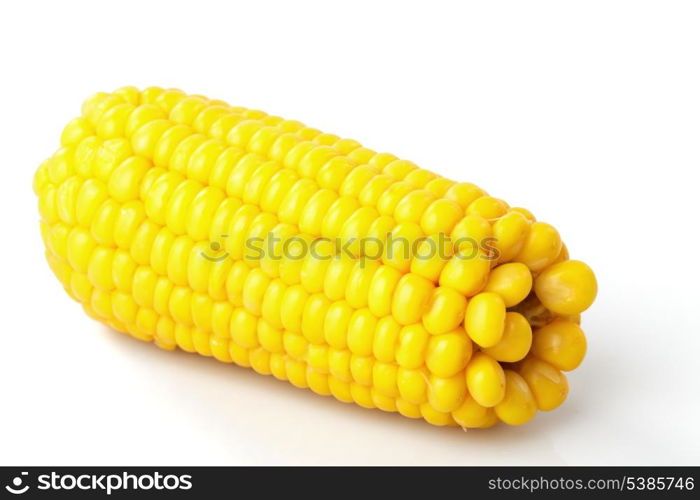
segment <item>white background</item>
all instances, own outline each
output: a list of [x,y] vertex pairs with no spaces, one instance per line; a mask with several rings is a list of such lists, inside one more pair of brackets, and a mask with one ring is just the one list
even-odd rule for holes
[[[1,193],[0,464],[698,464],[700,460],[700,311],[698,172],[700,165],[700,16],[697,3],[669,1],[505,2],[279,2],[120,2],[3,2],[0,11],[0,87]],[[91,93],[124,85],[172,86],[292,118],[414,161],[453,179],[473,181],[514,205],[523,205],[559,228],[574,257],[587,261],[597,273],[600,291],[596,304],[583,317],[590,344],[586,362],[570,376],[571,394],[564,406],[522,427],[463,432],[338,403],[246,370],[180,352],[171,354],[113,332],[86,318],[81,309],[66,296],[44,262],[31,179],[36,166],[57,147],[61,129]]]

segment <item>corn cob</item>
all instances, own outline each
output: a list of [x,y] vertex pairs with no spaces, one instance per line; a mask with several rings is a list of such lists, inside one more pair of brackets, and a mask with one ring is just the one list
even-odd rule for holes
[[426,420],[432,424],[484,429],[501,421],[515,426],[529,421],[538,409],[546,411],[561,405],[569,390],[564,372],[578,367],[587,349],[578,316],[595,300],[596,280],[588,265],[570,259],[557,230],[469,183],[456,183],[386,153],[375,153],[352,140],[326,134],[297,122],[175,90],[124,88],[95,95],[84,103],[81,116],[64,127],[59,150],[38,168],[34,181],[47,260],[69,294],[96,320],[165,349],[179,348],[242,366],[340,400]]

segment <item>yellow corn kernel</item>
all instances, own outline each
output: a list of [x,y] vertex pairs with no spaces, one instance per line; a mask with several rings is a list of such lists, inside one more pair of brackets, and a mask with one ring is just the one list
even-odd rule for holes
[[383,256],[387,238],[390,232],[394,229],[395,223],[392,217],[386,216],[379,216],[371,224],[367,231],[366,238],[362,243],[363,244],[362,255],[368,259],[378,259]]
[[262,347],[251,350],[249,354],[249,360],[252,368],[258,373],[263,375],[267,375],[271,374],[270,361],[270,353],[263,348]]
[[339,197],[337,193],[330,189],[319,189],[308,201],[303,210],[299,222],[299,229],[303,232],[311,234],[321,234],[322,225],[324,218],[320,215],[326,214]]
[[582,262],[575,260],[569,260],[552,265],[540,273],[535,281],[535,293],[545,307],[555,313],[565,315],[574,315],[585,311],[593,302],[597,293],[597,283],[591,268]]
[[[446,234],[450,234],[455,225],[460,221],[464,214],[463,210],[459,204],[455,201],[444,199],[435,199],[425,210],[421,216],[420,223],[422,228],[425,233],[431,235],[441,233]],[[432,197],[436,196],[431,192]]]
[[108,191],[105,184],[95,179],[89,179],[82,183],[78,192],[75,204],[75,210],[76,222],[84,227],[89,227],[101,206],[108,196]]
[[448,332],[454,330],[463,320],[467,305],[467,300],[463,295],[448,287],[438,287],[433,290],[429,303],[425,307],[425,312],[422,318],[423,324],[430,334],[436,335]]
[[418,168],[418,169],[413,170],[406,175],[404,179],[406,181],[417,187],[422,188],[429,182],[439,176],[427,170],[422,169]]
[[459,408],[458,408],[452,412],[452,416],[456,423],[465,429],[470,428],[482,428],[492,421],[494,412],[493,408],[489,408],[479,405],[468,393]]
[[455,426],[456,424],[449,413],[440,412],[429,404],[427,403],[420,406],[421,415],[425,420],[433,425],[438,426]]
[[347,281],[355,265],[355,261],[341,254],[331,260],[326,270],[324,284],[324,292],[330,299],[335,301],[344,299],[346,286]]
[[512,211],[497,219],[493,225],[494,246],[499,251],[499,262],[507,262],[513,259],[522,249],[524,245],[530,229],[530,221],[521,213],[516,211]]
[[513,307],[525,299],[531,291],[532,285],[532,275],[529,269],[523,263],[509,263],[502,264],[492,269],[485,287],[483,291],[495,293],[501,296],[506,307]]
[[541,271],[556,259],[560,252],[562,247],[562,242],[558,231],[550,225],[542,222],[535,222],[530,226],[530,230],[521,251],[514,258],[515,261],[524,263],[533,272]]
[[443,412],[450,412],[460,407],[464,400],[467,394],[467,389],[466,380],[461,372],[451,377],[447,378],[440,377],[434,374],[430,376],[429,381],[428,401],[431,406],[438,411]]
[[398,411],[395,398],[386,396],[382,394],[378,391],[372,387],[371,392],[372,401],[374,405],[381,410],[387,412],[396,412]]
[[296,360],[302,361],[306,361],[308,353],[309,343],[302,335],[288,331],[284,331],[283,336],[283,341],[284,349],[288,356]]
[[[556,264],[566,261],[570,260],[570,256],[568,250],[568,249],[564,243],[562,241],[562,246],[560,251],[557,257],[551,262],[550,267]],[[541,273],[537,272],[539,273],[535,273],[535,277],[539,275]]]
[[272,353],[283,353],[285,349],[284,344],[284,334],[282,330],[274,327],[261,318],[257,323],[257,335],[259,343],[267,350]]
[[388,398],[395,398],[399,396],[399,391],[397,382],[398,372],[398,368],[395,364],[380,362],[379,361],[373,364],[372,385],[379,393]]
[[377,201],[377,208],[381,215],[393,216],[396,206],[404,196],[416,189],[414,186],[406,182],[394,182],[382,193]]
[[428,375],[423,369],[410,369],[403,367],[399,367],[397,371],[397,385],[402,399],[412,404],[419,405],[427,401],[428,393]]
[[328,354],[329,372],[336,378],[341,381],[346,382],[352,381],[351,367],[350,366],[352,355],[348,349],[340,349],[330,348]]
[[356,311],[351,317],[348,326],[347,345],[351,352],[359,356],[369,356],[373,350],[373,337],[377,322],[377,318],[367,309],[361,309]]
[[505,374],[506,386],[504,399],[494,407],[494,411],[500,420],[509,425],[521,425],[531,420],[535,415],[537,411],[537,404],[534,396],[525,380],[517,373],[511,370],[506,370]]
[[275,279],[270,282],[265,291],[262,302],[261,309],[261,315],[270,325],[276,328],[284,328],[281,317],[281,307],[282,299],[287,288],[287,285],[280,279]]
[[387,316],[378,320],[374,331],[373,350],[373,355],[377,360],[388,363],[395,361],[396,353],[398,342],[402,328],[400,324],[391,316]]
[[426,279],[420,276],[409,273],[401,278],[398,283],[394,292],[392,306],[392,315],[400,324],[407,325],[419,322],[432,296],[434,289],[433,283]]
[[[315,260],[320,264],[321,273],[312,269],[311,275],[306,267],[311,267],[300,251],[305,251],[308,247],[307,238],[297,233],[297,228],[292,224],[280,223],[270,229],[258,246],[257,252],[259,257],[260,268],[271,277],[280,277],[286,284],[297,284],[305,277],[304,287],[311,292],[320,291],[322,287],[323,270],[328,260],[322,259]],[[290,280],[292,265],[294,265],[294,280]]]
[[324,330],[325,316],[331,302],[324,294],[319,293],[309,296],[305,304],[302,319],[301,329],[304,336],[311,342],[316,344],[320,344],[324,342]]
[[339,235],[341,242],[344,242],[346,251],[356,258],[366,254],[365,241],[371,229],[372,231],[374,221],[378,219],[379,215],[375,208],[369,207],[360,207],[345,221],[341,228]]
[[391,310],[394,292],[402,275],[400,271],[390,266],[381,266],[373,275],[368,288],[368,307],[373,314],[378,317],[382,317],[391,314]]
[[372,357],[366,356],[360,356],[353,354],[350,360],[350,369],[353,380],[357,383],[366,386],[372,386],[374,360]]
[[286,376],[291,384],[299,388],[307,388],[308,386],[306,366],[302,361],[299,361],[288,356],[285,362],[285,370]]
[[411,403],[399,398],[396,402],[397,409],[400,414],[408,418],[416,419],[423,418],[419,406]]
[[354,197],[344,196],[338,198],[329,208],[323,217],[321,235],[327,238],[335,238],[339,236],[344,225],[347,221],[359,207],[359,203]]
[[383,173],[391,176],[396,179],[404,179],[409,173],[418,168],[415,164],[409,161],[405,160],[401,160],[394,157],[387,163],[383,166],[382,171]]
[[558,319],[536,330],[533,336],[532,347],[532,354],[562,371],[571,371],[578,367],[585,355],[587,348],[585,334],[578,325],[572,322]]
[[[384,152],[375,154],[368,162],[370,165],[374,166],[383,171],[389,164],[399,159],[394,154]],[[356,141],[352,141],[354,144],[352,150],[362,146]],[[389,174],[383,173],[387,175]]]
[[74,227],[68,234],[66,245],[66,253],[69,264],[76,270],[83,273],[87,272],[91,255],[96,243],[95,241],[85,229]]
[[472,202],[486,194],[485,192],[473,184],[469,183],[458,183],[448,189],[445,195],[446,198],[456,201],[461,206],[466,209]]
[[[278,213],[279,209],[287,194],[299,179],[299,176],[294,171],[287,169],[283,169],[277,171],[270,179],[270,180],[263,190],[260,197],[260,208],[265,211]],[[302,212],[302,217],[306,216],[305,215],[306,206]]]
[[[271,281],[271,280],[261,269],[257,268],[251,270],[247,275],[243,287],[243,304],[248,310],[257,315],[261,315],[265,293]],[[290,300],[282,303],[287,307],[282,314],[283,318],[286,312],[291,313],[287,317],[290,322],[295,321],[294,326],[294,331],[299,331],[298,323],[300,323],[301,311],[298,310],[297,302]],[[291,287],[285,291],[285,298],[288,294],[292,295]]]
[[484,244],[493,236],[493,230],[491,224],[484,218],[478,215],[470,214],[462,218],[454,227],[451,234],[451,240],[455,249],[456,250],[473,251],[474,249],[483,248]]
[[282,255],[278,267],[279,276],[286,284],[291,285],[299,284],[301,280],[301,271],[305,260],[298,258],[310,247],[308,235],[300,234],[293,238],[289,238],[287,246],[287,253]]
[[472,358],[466,368],[466,381],[469,392],[472,398],[480,405],[486,407],[491,407],[495,406],[503,400],[505,393],[505,377],[504,372],[498,362],[488,355],[483,353],[477,353]]
[[319,373],[326,374],[329,372],[329,364],[328,357],[329,349],[326,345],[320,344],[309,344],[307,350],[307,359],[309,366]]
[[303,287],[299,285],[294,285],[287,288],[282,298],[280,316],[281,314],[281,321],[284,327],[291,332],[297,333],[301,333],[304,308],[309,295]]
[[[302,286],[311,293],[322,292],[324,286],[326,275],[326,271],[331,261],[335,255],[335,246],[332,242],[323,239],[319,239],[313,241],[309,248],[309,252],[303,259],[299,273],[299,280]],[[281,251],[284,251],[286,243],[281,244]],[[295,238],[291,236],[290,241]],[[268,266],[261,266],[265,269]],[[289,251],[289,245],[286,250]],[[301,240],[299,244],[301,247]]]
[[374,260],[358,260],[355,264],[348,278],[345,291],[346,299],[350,306],[356,309],[367,307],[369,299],[369,291],[374,275],[381,266],[379,262]]
[[257,331],[257,320],[255,316],[243,308],[237,308],[232,311],[230,322],[230,335],[232,340],[238,345],[245,348],[254,348],[258,346]]
[[60,140],[62,146],[71,146],[79,144],[84,139],[91,136],[94,132],[94,128],[88,120],[82,117],[78,117],[70,121],[64,128]]
[[372,396],[372,390],[368,387],[360,384],[354,383],[350,383],[350,389],[353,401],[357,404],[365,408],[374,408],[374,404]]
[[351,170],[346,176],[339,189],[340,196],[348,196],[357,198],[362,190],[371,179],[379,173],[378,169],[370,165],[359,165]]
[[338,191],[346,175],[358,164],[354,161],[344,157],[334,157],[325,164],[318,172],[316,176],[316,179],[320,187]]
[[388,237],[382,257],[384,263],[395,268],[403,273],[408,272],[410,268],[414,255],[414,251],[418,247],[417,243],[423,236],[421,228],[418,224],[411,222],[405,222],[395,226]]
[[286,371],[286,355],[281,353],[272,353],[270,357],[270,368],[272,375],[276,378],[280,380],[287,380]]
[[450,333],[432,336],[429,341],[426,357],[426,366],[433,374],[439,377],[448,378],[453,376],[462,371],[466,366],[471,358],[473,349],[471,341],[462,328]]
[[506,313],[504,302],[500,295],[490,292],[484,292],[473,297],[468,303],[465,316],[465,328],[471,339],[480,346],[485,348],[495,346],[501,339],[504,333]]
[[309,365],[306,372],[306,379],[310,389],[317,394],[324,396],[328,396],[332,394],[329,384],[329,379],[328,375],[319,372]]
[[396,353],[396,360],[400,366],[407,368],[417,368],[423,365],[429,339],[429,334],[421,324],[416,324],[403,327],[399,335],[399,344]]
[[533,394],[537,403],[537,407],[543,411],[550,411],[561,405],[568,395],[569,388],[567,379],[565,375],[555,367],[548,363],[532,357],[527,357],[520,366],[518,372],[527,383]]
[[429,207],[435,200],[435,196],[427,190],[415,190],[408,193],[400,199],[395,208],[393,214],[395,220],[399,223],[409,222],[416,223],[421,222],[422,217]]
[[504,329],[503,336],[497,344],[491,347],[483,349],[488,354],[498,361],[507,362],[516,362],[524,358],[530,350],[532,343],[532,331],[530,325],[524,316],[516,312],[507,312],[505,318]]
[[330,304],[326,312],[324,320],[324,337],[326,342],[331,346],[337,349],[345,349],[347,346],[347,339],[349,324],[354,312],[347,302],[343,301],[338,301]]
[[334,397],[338,400],[345,403],[352,403],[353,401],[350,383],[342,381],[332,376],[328,376],[329,389]]
[[380,174],[373,177],[363,186],[358,195],[358,199],[361,205],[366,206],[376,206],[378,200],[382,193],[392,185],[395,181],[391,176]]
[[410,266],[411,273],[421,276],[436,283],[439,279],[440,275],[448,260],[453,254],[453,246],[451,241],[441,235],[432,235],[427,237],[417,246],[416,251]]
[[[114,254],[114,250],[110,248],[98,247],[92,252],[87,270],[87,275],[91,283],[96,287],[104,291],[108,291],[114,288],[114,282],[112,276],[112,265]],[[156,275],[149,268],[143,267],[143,272],[148,273],[148,277],[155,282]],[[147,280],[142,278],[139,281],[140,286],[138,291],[144,290]],[[142,304],[146,306],[149,304]]]
[[447,262],[440,275],[439,282],[440,286],[451,287],[466,296],[471,297],[480,291],[485,285],[487,281],[490,269],[490,265],[489,261],[482,253],[476,252],[472,252],[466,253],[458,252]]
[[445,178],[440,177],[436,177],[430,181],[425,185],[425,189],[426,189],[434,194],[438,197],[445,197],[449,189],[456,185],[456,182],[450,180]]
[[[220,302],[215,302],[212,306],[211,328],[214,335],[223,338],[230,338],[230,318],[234,308],[227,302],[222,301]],[[260,321],[258,324],[258,338],[259,336]]]
[[473,201],[467,206],[466,211],[467,215],[477,215],[488,220],[496,219],[506,214],[509,207],[503,200],[489,196],[483,196]]
[[278,209],[279,217],[280,221],[292,224],[298,224],[303,212],[305,205],[311,196],[315,194],[318,189],[317,184],[313,181],[306,179],[299,179],[292,187],[282,201]]

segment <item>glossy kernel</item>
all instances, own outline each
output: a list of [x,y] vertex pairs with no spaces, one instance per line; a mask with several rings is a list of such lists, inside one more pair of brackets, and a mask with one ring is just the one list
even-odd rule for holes
[[472,354],[472,342],[461,327],[453,332],[439,335],[435,335],[431,337],[428,345],[426,359],[426,365],[431,372],[437,376],[442,377],[451,377],[462,371],[466,366],[471,358]]
[[465,318],[465,329],[473,341],[482,347],[492,347],[498,344],[504,333],[506,314],[505,305],[503,299],[497,294],[490,292],[484,292],[473,297],[469,302],[467,306]]
[[570,260],[555,264],[545,269],[536,279],[534,287],[537,296],[546,308],[556,313],[564,315],[573,315],[578,314],[588,309],[595,299],[597,292],[597,284],[595,276],[589,266],[580,261]]
[[392,314],[400,324],[407,325],[420,321],[425,310],[432,296],[434,288],[433,283],[419,276],[410,273],[403,276],[399,281],[394,292],[392,307]]
[[505,395],[505,387],[506,381],[504,372],[500,365],[496,360],[484,353],[478,353],[473,356],[466,369],[466,380],[468,389],[471,396],[480,405],[486,407],[491,407],[495,406],[502,401]]
[[532,351],[533,355],[551,364],[562,371],[571,371],[579,366],[586,354],[587,344],[584,332],[577,324],[564,320],[557,320],[536,330],[533,337]]
[[448,287],[438,287],[433,290],[430,300],[426,306],[426,310],[422,318],[423,324],[430,333],[435,335],[449,332],[453,330],[463,321],[467,305],[467,299],[461,294],[455,290]]
[[550,411],[561,405],[568,395],[569,388],[566,376],[560,371],[549,363],[540,360],[533,357],[528,357],[521,365],[518,371],[530,388],[536,400],[538,408],[543,411]]
[[494,346],[484,349],[484,352],[488,354],[498,361],[505,362],[516,362],[524,358],[530,350],[532,343],[532,331],[530,326],[525,317],[516,312],[507,312],[505,318],[504,330],[503,335],[499,342]]
[[498,404],[494,408],[496,414],[500,420],[509,425],[521,425],[531,420],[535,415],[537,411],[537,405],[535,398],[525,380],[517,373],[511,370],[505,370],[506,385],[505,394],[503,400]]
[[503,300],[506,307],[513,307],[525,299],[531,291],[533,281],[531,272],[523,263],[509,263],[499,265],[492,270],[483,291],[497,293]]
[[540,271],[546,267],[556,259],[560,252],[562,247],[562,242],[559,234],[557,230],[549,224],[541,222],[535,222],[530,226],[530,230],[521,251],[514,258],[514,260],[525,264],[534,272]]
[[451,287],[467,297],[474,295],[484,287],[487,281],[490,269],[490,265],[489,261],[483,254],[471,252],[466,253],[458,253],[449,260],[441,272],[439,279],[440,286]]

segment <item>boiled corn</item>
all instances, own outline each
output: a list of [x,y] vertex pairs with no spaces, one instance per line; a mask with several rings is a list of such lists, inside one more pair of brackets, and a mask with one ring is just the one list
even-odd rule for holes
[[82,115],[65,126],[59,150],[38,168],[34,178],[48,263],[69,294],[83,305],[88,314],[114,328],[165,349],[179,348],[242,366],[340,400],[426,420],[435,425],[489,427],[501,421],[515,426],[531,420],[537,409],[550,410],[562,403],[569,389],[563,372],[576,368],[585,356],[586,342],[578,317],[594,301],[597,286],[592,270],[582,262],[570,260],[556,228],[468,183],[456,183],[386,153],[377,153],[352,140],[326,134],[297,122],[171,89],[124,87],[112,93],[98,93],[83,104]]

